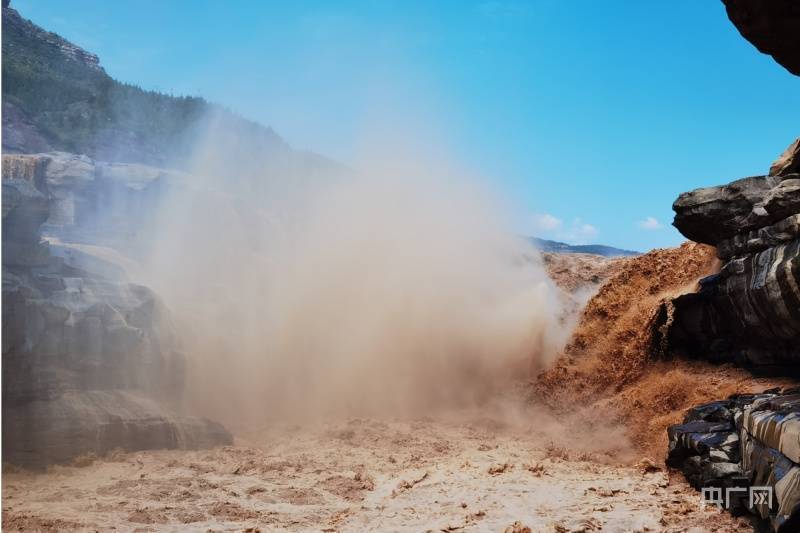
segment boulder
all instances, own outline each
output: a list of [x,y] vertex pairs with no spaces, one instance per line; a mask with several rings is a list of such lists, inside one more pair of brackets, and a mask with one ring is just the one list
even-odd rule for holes
[[[794,423],[800,413],[800,396],[795,389],[759,394],[733,395],[727,399],[698,406],[687,412],[683,423],[668,427],[669,449],[666,464],[682,471],[693,486],[698,489],[711,487],[733,489],[729,510],[735,513],[748,511],[767,521],[773,530],[783,533],[797,531],[800,524],[800,465],[797,461],[799,448],[796,444],[800,438],[800,425]],[[747,490],[751,488],[768,488],[772,493],[772,505],[750,500]]]
[[703,280],[700,291],[679,296],[669,303],[673,307],[672,320],[667,329],[667,343],[671,351],[717,362],[730,362],[773,374],[794,375],[800,370],[800,288],[800,238],[787,243],[765,249],[760,252],[731,260],[722,267],[720,273]]

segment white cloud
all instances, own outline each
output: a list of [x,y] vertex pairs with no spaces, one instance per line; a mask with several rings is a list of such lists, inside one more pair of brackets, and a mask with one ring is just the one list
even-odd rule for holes
[[533,223],[535,228],[539,231],[550,232],[560,229],[563,225],[563,221],[552,215],[547,213],[533,214]]
[[591,238],[595,237],[598,233],[597,228],[590,224],[586,223],[581,223],[579,220],[581,219],[576,219],[575,228],[575,232],[580,236],[584,238]]
[[663,228],[663,226],[655,217],[649,216],[642,220],[637,222],[637,226],[641,229],[648,230],[657,230]]
[[571,244],[590,244],[593,239],[597,236],[599,232],[597,228],[591,224],[583,222],[581,218],[575,218],[571,223],[570,227],[559,233],[558,240],[562,240]]
[[549,213],[540,213],[532,215],[533,228],[536,235],[542,237],[571,244],[587,244],[595,238],[599,232],[597,228],[591,224],[585,222],[580,218],[575,218],[568,225],[561,219]]

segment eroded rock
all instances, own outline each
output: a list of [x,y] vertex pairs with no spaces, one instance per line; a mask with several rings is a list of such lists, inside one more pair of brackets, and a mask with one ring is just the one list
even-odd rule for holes
[[80,197],[95,181],[93,163],[84,157],[60,155],[3,156],[3,344],[2,348],[3,460],[35,469],[89,452],[101,454],[116,448],[135,450],[150,448],[200,447],[231,443],[231,436],[219,424],[179,414],[185,375],[185,360],[170,325],[169,315],[158,297],[146,287],[127,282],[124,269],[98,254],[98,247],[59,244],[50,249],[49,243],[42,240],[41,225],[50,219],[56,190]]
[[693,241],[715,245],[736,235],[773,224],[793,214],[800,212],[800,179],[783,179],[767,176],[757,176],[740,179],[723,186],[703,188],[681,194],[672,206],[676,213],[673,225],[684,235]]
[[[729,491],[722,494],[732,496],[726,505],[733,513],[750,512],[769,522],[774,530],[782,533],[797,531],[800,526],[800,436],[800,393],[795,389],[781,392],[769,391],[762,394],[743,394],[695,407],[688,412],[682,423],[668,427],[669,449],[666,464],[682,471],[692,485],[697,489],[714,487]],[[771,504],[748,497],[751,489],[771,491]]]
[[798,138],[785,150],[771,166],[769,172],[769,176],[786,176],[794,174],[800,174],[800,138]]
[[698,292],[683,295],[670,302],[672,313],[660,313],[664,318],[669,315],[671,322],[667,327],[657,324],[658,331],[666,331],[666,343],[671,351],[719,362],[729,362],[781,374],[798,374],[800,358],[800,180],[796,174],[781,174],[793,166],[798,144],[796,140],[773,167],[774,176],[745,178],[724,186],[701,189],[682,194],[673,206],[676,212],[674,224],[686,237],[717,246],[717,255],[724,261],[718,274],[702,279]]

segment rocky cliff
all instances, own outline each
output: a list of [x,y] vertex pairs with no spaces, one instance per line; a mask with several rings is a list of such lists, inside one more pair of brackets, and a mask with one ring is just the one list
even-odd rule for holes
[[[721,186],[703,188],[681,194],[672,207],[676,213],[674,225],[687,238],[714,246],[721,265],[719,272],[700,280],[698,292],[685,294],[663,304],[653,331],[662,353],[681,354],[718,363],[734,363],[759,373],[796,377],[800,370],[800,138],[794,141],[772,165],[766,175],[743,178]],[[689,409],[682,422],[668,428],[669,450],[666,463],[681,470],[696,488],[714,491],[716,503],[736,513],[749,512],[765,520],[774,531],[791,532],[800,530],[800,395],[797,388],[775,389],[759,394],[737,394]],[[800,7],[790,0],[724,0],[729,17],[744,37],[794,74],[800,75]],[[750,495],[754,489],[769,495],[760,500]]]
[[704,188],[682,194],[672,206],[676,213],[674,224],[689,239],[715,246],[722,265],[719,273],[701,280],[701,289],[697,292],[674,299],[669,315],[673,318],[667,340],[672,350],[719,362],[733,362],[756,369],[784,374],[796,372],[800,356],[800,217],[800,142],[795,141],[772,166],[768,175],[740,179],[723,186]]
[[[138,261],[153,244],[166,193],[176,196],[192,188],[228,197],[234,184],[246,193],[231,201],[238,217],[258,217],[264,204],[311,181],[343,174],[348,170],[324,157],[294,150],[271,129],[245,119],[200,98],[168,96],[119,82],[106,74],[97,56],[23,18],[6,0],[2,8],[3,271],[3,460],[36,468],[85,453],[102,453],[116,447],[130,449],[210,446],[231,441],[229,433],[217,423],[180,414],[186,363],[162,300],[150,288],[134,283]],[[258,247],[256,233],[250,241]]]
[[[767,175],[743,178],[725,185],[694,190],[680,195],[672,207],[676,213],[674,224],[687,238],[714,246],[721,265],[719,272],[700,280],[699,290],[665,302],[653,329],[663,352],[718,362],[734,363],[760,373],[797,377],[800,364],[800,138],[773,163]],[[767,521],[775,531],[792,532],[800,529],[800,422],[800,396],[797,388],[770,390],[762,394],[740,394],[689,409],[682,423],[668,429],[669,446],[668,465],[680,469],[696,488],[726,491],[723,505],[733,512],[749,511]],[[769,500],[760,502],[748,497],[750,489],[768,491]]]
[[180,415],[186,362],[170,324],[169,314],[157,296],[146,287],[126,282],[123,268],[104,257],[67,245],[52,245],[42,238],[41,227],[47,222],[63,228],[76,227],[80,214],[94,211],[75,207],[105,188],[130,186],[117,180],[100,180],[99,186],[85,174],[87,160],[48,156],[3,156],[2,209],[3,282],[2,349],[3,451],[4,461],[35,468],[66,461],[84,453],[103,454],[115,448],[133,450],[149,448],[193,448],[229,443],[232,438],[222,426],[204,419]]
[[215,145],[226,142],[222,134],[236,134],[236,144],[262,167],[272,168],[280,161],[278,172],[288,168],[328,169],[339,165],[323,157],[294,150],[270,128],[245,119],[220,106],[192,96],[177,97],[143,89],[114,79],[104,71],[97,56],[27,20],[14,9],[5,5],[2,9],[2,149],[3,153],[34,153],[64,151],[107,161],[185,168],[199,141],[208,141]]
[[[672,207],[676,213],[674,224],[688,238],[714,246],[722,265],[719,272],[700,280],[700,289],[664,303],[655,328],[665,351],[711,361],[734,363],[760,373],[785,376],[798,374],[800,359],[800,172],[800,138],[773,163],[767,175],[743,178],[725,185],[694,190],[680,195]],[[797,531],[800,526],[800,457],[797,452],[800,435],[800,396],[797,389],[782,391],[772,390],[760,395],[741,394],[690,409],[682,422],[668,429],[669,447],[668,464],[681,470],[696,488],[734,490],[735,498],[724,505],[734,512],[748,511],[768,521],[774,531]],[[751,487],[761,487],[770,492],[771,501],[759,504],[746,497]]]

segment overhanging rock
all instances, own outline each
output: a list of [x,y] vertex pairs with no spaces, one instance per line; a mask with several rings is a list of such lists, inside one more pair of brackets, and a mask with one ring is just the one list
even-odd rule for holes
[[685,236],[697,241],[715,245],[723,263],[719,273],[702,280],[699,292],[679,296],[671,304],[670,325],[657,324],[670,351],[718,362],[731,362],[770,373],[800,374],[800,175],[795,173],[799,142],[795,141],[771,168],[771,175],[741,179],[723,186],[700,189],[680,195],[673,206],[676,213],[674,224]]

